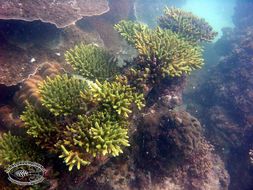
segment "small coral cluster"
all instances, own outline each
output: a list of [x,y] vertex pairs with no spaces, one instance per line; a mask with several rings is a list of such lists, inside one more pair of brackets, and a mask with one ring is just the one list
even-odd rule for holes
[[5,168],[11,163],[14,163],[23,160],[38,161],[42,161],[43,157],[41,151],[37,147],[32,144],[30,140],[22,137],[12,135],[9,133],[3,133],[0,138],[0,165]]
[[192,12],[187,12],[177,8],[171,8],[167,7],[164,11],[164,15],[159,18],[159,26],[164,29],[168,29],[178,34],[182,37],[194,43],[209,41],[209,42],[212,41],[217,34],[217,32],[214,32],[212,28],[203,18],[199,18],[191,13]]
[[[214,37],[216,33],[212,32],[212,28],[205,22],[193,16],[188,19],[190,13],[172,8],[171,9],[167,8],[163,17],[160,18],[160,27],[153,29],[148,28],[146,25],[130,21],[122,21],[115,25],[115,28],[124,39],[139,52],[138,60],[134,62],[133,67],[128,73],[132,77],[145,84],[156,83],[163,78],[167,76],[172,77],[179,77],[185,74],[189,74],[194,70],[199,68],[203,65],[202,50],[201,46],[196,42],[205,41],[210,41]],[[171,14],[177,18],[181,18],[174,21],[175,26],[177,23],[178,31],[174,30],[174,26],[168,26],[164,24],[170,21],[168,10],[171,10]],[[186,27],[190,27],[192,31],[188,31]],[[187,17],[182,21],[181,17]],[[195,42],[193,39],[194,36]]]
[[84,80],[80,80],[73,77],[70,77],[66,75],[59,75],[52,79],[48,77],[39,87],[39,91],[41,98],[42,105],[46,107],[54,116],[64,115],[77,114],[81,112],[82,110],[86,111],[86,105],[81,99],[80,95],[80,91],[87,89],[87,84]]
[[71,49],[65,53],[65,57],[67,62],[72,65],[75,71],[75,73],[84,77],[95,80],[96,79],[100,80],[104,80],[109,78],[119,71],[119,67],[117,66],[117,62],[116,58],[115,60],[113,55],[112,55],[102,48],[99,48],[98,46],[91,44],[90,45],[78,44],[72,49]]

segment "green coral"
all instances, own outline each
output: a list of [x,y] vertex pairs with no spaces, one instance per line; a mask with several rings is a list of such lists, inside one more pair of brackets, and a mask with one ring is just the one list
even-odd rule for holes
[[67,52],[65,56],[68,63],[72,65],[76,73],[56,75],[52,78],[48,77],[38,85],[38,89],[35,94],[40,98],[41,105],[31,102],[27,103],[24,111],[20,117],[24,124],[28,137],[33,139],[41,148],[51,154],[55,154],[62,158],[71,171],[76,166],[78,170],[82,166],[86,166],[101,158],[104,159],[111,156],[117,156],[123,152],[124,147],[129,146],[129,138],[128,133],[130,124],[129,118],[134,110],[141,109],[144,105],[144,95],[137,92],[136,88],[129,85],[127,82],[123,83],[116,80],[116,74],[119,69],[113,56],[105,51],[105,50],[94,45],[85,45],[81,44]]
[[86,80],[80,80],[63,74],[52,79],[48,78],[40,85],[39,90],[42,104],[42,108],[38,109],[32,105],[28,104],[21,117],[27,130],[27,134],[34,138],[37,144],[51,153],[55,153],[64,159],[70,171],[75,165],[79,170],[81,166],[89,165],[96,157],[103,156],[116,156],[123,152],[123,146],[129,146],[128,138],[128,128],[129,124],[127,119],[132,112],[134,104],[140,110],[144,105],[144,99],[143,94],[136,93],[135,88],[128,85],[117,82],[112,82],[106,81],[100,82],[97,80],[94,82]]
[[70,170],[75,166],[79,169],[83,165],[89,165],[94,157],[103,156],[117,156],[123,152],[122,147],[129,146],[128,135],[128,128],[129,124],[126,119],[128,118],[130,113],[132,113],[133,105],[140,109],[144,106],[144,99],[143,94],[135,93],[135,88],[118,82],[111,82],[105,81],[100,83],[97,79],[95,83],[89,83],[89,89],[81,92],[81,96],[85,102],[88,102],[97,108],[92,112],[90,114],[78,116],[78,121],[70,125],[68,125],[64,131],[64,139],[56,145],[61,148],[62,152],[60,157],[64,159]]
[[217,32],[214,32],[212,28],[205,20],[194,15],[190,12],[187,12],[177,8],[170,7],[166,7],[164,11],[164,15],[159,18],[159,26],[164,29],[168,29],[171,30],[176,33],[188,40],[195,43],[200,42],[206,41],[209,42],[213,40],[217,34]]
[[147,25],[131,21],[122,20],[117,24],[114,27],[119,33],[130,45],[134,45],[135,43],[135,37],[136,33],[144,32],[144,31],[148,29]]
[[37,147],[31,142],[26,138],[15,136],[9,133],[3,133],[0,138],[0,165],[5,168],[14,163],[25,160],[41,162],[43,159],[43,157],[41,153]]
[[97,82],[90,85],[90,89],[81,93],[82,98],[86,101],[91,101],[95,104],[100,105],[104,109],[113,110],[121,117],[125,117],[127,118],[132,111],[131,110],[132,105],[135,104],[140,110],[144,105],[144,98],[143,94],[140,94],[135,92],[136,88],[129,86],[131,85],[125,85],[119,82],[111,82],[105,81],[101,84],[99,81],[95,81]]
[[100,80],[104,80],[109,78],[113,76],[119,71],[119,67],[117,65],[117,61],[112,55],[102,48],[92,44],[89,45],[79,44],[65,53],[65,58],[68,63],[72,66],[77,74],[83,76],[81,77],[87,78],[93,80],[97,79]]
[[135,65],[135,79],[142,81],[146,81],[146,83],[154,82],[155,83],[161,79],[161,76],[179,77],[185,74],[190,74],[193,70],[201,68],[203,64],[202,49],[198,43],[205,41],[211,41],[217,34],[207,22],[203,19],[198,18],[191,13],[175,8],[166,8],[163,16],[159,18],[159,27],[152,29],[149,28],[145,25],[130,21],[122,21],[115,25],[115,28],[124,39],[131,45],[137,49],[140,57],[139,62],[134,61],[139,65]]
[[57,124],[53,122],[49,119],[50,115],[43,110],[38,110],[33,106],[29,104],[27,104],[25,111],[24,111],[20,117],[20,118],[24,123],[24,125],[27,129],[27,134],[34,138],[37,144],[51,152],[55,152],[54,145],[57,141],[57,134],[61,131],[57,128]]
[[182,74],[190,74],[191,71],[199,68],[203,65],[202,50],[199,46],[194,46],[181,38],[176,34],[168,30],[163,30],[158,27],[158,28],[154,30],[150,30],[142,33],[138,33],[136,36],[136,41],[135,46],[138,51],[140,55],[144,56],[151,61],[155,58],[161,62],[160,69],[162,75],[164,76],[168,75],[172,77],[178,76],[182,76]]
[[80,97],[80,91],[84,90],[87,86],[87,83],[83,80],[78,79],[73,77],[70,77],[66,75],[57,75],[57,76],[53,78],[54,79],[48,78],[42,83],[39,88],[39,92],[41,96],[41,99],[42,105],[46,107],[52,113],[56,116],[63,115],[71,115],[79,113],[85,111],[87,108],[86,104],[84,103]]
[[89,116],[84,115],[80,115],[77,122],[66,128],[65,134],[65,138],[61,144],[62,151],[62,155],[60,157],[64,159],[70,170],[76,165],[78,170],[81,165],[87,165],[91,163],[92,157],[104,156],[108,155],[117,156],[123,152],[122,147],[129,146],[128,135],[127,122],[119,122],[113,119],[112,116],[105,112],[96,112]]
[[[202,50],[199,46],[193,45],[189,42],[180,37],[179,35],[169,30],[163,30],[158,27],[154,30],[146,29],[140,32],[130,33],[124,36],[133,35],[134,41],[134,46],[138,51],[139,55],[143,57],[149,61],[153,62],[153,66],[143,65],[143,70],[147,69],[151,70],[157,70],[152,73],[160,74],[164,77],[168,75],[172,77],[179,76],[184,74],[189,74],[192,70],[200,68],[203,65]],[[121,27],[124,29],[124,25],[130,25],[128,27],[133,27],[132,21],[129,21],[129,24],[125,21],[123,26],[119,23],[116,28],[119,32]],[[154,65],[159,64],[160,65]]]

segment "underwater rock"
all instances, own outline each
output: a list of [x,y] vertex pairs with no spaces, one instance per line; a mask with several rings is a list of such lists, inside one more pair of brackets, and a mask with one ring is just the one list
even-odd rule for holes
[[35,72],[38,65],[38,61],[32,63],[29,61],[33,58],[29,55],[34,55],[34,57],[38,60],[43,59],[40,54],[35,55],[34,54],[30,52],[26,52],[23,50],[19,48],[15,47],[0,47],[0,84],[3,84],[7,86],[15,85],[20,82],[25,78],[27,78],[30,74]]
[[186,85],[186,77],[184,76],[180,77],[174,78],[173,79],[169,78],[165,78],[161,83],[161,84],[154,87],[151,92],[151,96],[153,96],[152,102],[155,103],[161,104],[161,105],[170,109],[172,109],[176,107],[176,106],[180,106],[183,104],[182,93]]
[[[90,30],[96,31],[99,35],[101,39],[104,43],[104,46],[116,53],[120,51],[122,47],[126,48],[126,44],[122,44],[122,41],[117,33],[114,28],[114,25],[120,21],[120,20],[125,19],[133,18],[134,0],[110,0],[109,3],[110,10],[106,13],[102,15],[90,17],[81,20],[76,23],[79,27],[85,30],[87,28]],[[129,56],[131,55],[129,52]]]
[[8,87],[4,85],[0,85],[0,106],[4,105],[11,100],[13,95],[14,95],[15,91],[18,90],[18,86],[16,86]]
[[0,3],[1,4],[0,9],[0,19],[4,19],[6,20],[11,19],[29,21],[39,20],[56,25],[57,27],[62,28],[75,23],[78,20],[86,16],[91,16],[103,14],[109,10],[108,2],[105,0],[35,0],[31,2],[30,1],[10,0],[1,0]]
[[1,44],[0,51],[0,84],[8,86],[16,85],[35,73],[40,64],[46,61],[53,60],[58,60],[61,58],[55,54],[55,51],[59,52],[59,50],[55,50],[56,44],[61,40],[59,39],[60,33],[57,28],[51,25],[45,24],[38,22],[34,22],[30,23],[13,21],[8,22],[6,21],[1,21],[0,24],[0,40]]
[[0,133],[4,131],[10,131],[14,134],[19,135],[23,135],[25,133],[23,129],[21,129],[22,123],[22,122],[18,117],[18,116],[14,107],[7,105],[0,107]]
[[209,112],[208,114],[210,118],[209,122],[210,122],[211,125],[215,125],[215,128],[211,129],[213,134],[218,134],[212,138],[217,138],[215,141],[216,148],[220,146],[223,148],[222,149],[226,150],[230,147],[240,147],[242,142],[241,141],[243,138],[243,133],[240,129],[240,127],[236,121],[235,122],[236,119],[231,118],[230,114],[232,114],[221,106],[215,106],[211,107]]
[[210,144],[204,139],[199,122],[185,111],[169,111],[166,109],[160,109],[152,108],[144,115],[144,119],[139,127],[135,137],[133,141],[134,145],[127,157],[120,157],[113,160],[108,163],[83,186],[83,189],[104,189],[117,190],[121,189],[132,190],[181,190],[185,189],[208,190],[224,190],[228,189],[229,177],[220,158],[214,153]]
[[241,1],[237,1],[237,4],[235,8],[235,13],[233,17],[233,20],[236,25],[240,27],[246,27],[251,26],[253,25],[252,14],[252,10],[253,2],[249,0],[239,0]]
[[0,84],[7,86],[16,85],[35,73],[38,67],[45,62],[49,61],[60,62],[64,62],[64,53],[65,51],[81,41],[84,43],[90,43],[92,42],[103,46],[103,42],[96,31],[92,32],[82,30],[75,25],[70,26],[60,30],[51,25],[39,22],[34,22],[30,23],[14,21],[6,22],[0,22],[0,40],[1,44],[0,51]]
[[[253,119],[252,115],[253,111],[253,80],[252,76],[253,70],[253,61],[252,57],[253,49],[253,28],[252,24],[253,16],[253,2],[246,0],[238,0],[235,10],[234,20],[235,28],[223,30],[223,35],[221,39],[216,42],[215,47],[220,55],[219,63],[212,63],[213,67],[210,67],[206,74],[198,78],[202,83],[194,93],[186,95],[191,99],[191,110],[198,110],[197,116],[205,126],[205,131],[210,141],[215,147],[224,160],[231,178],[230,190],[245,189],[251,189],[253,184],[252,165],[250,164],[249,151],[253,146]],[[244,179],[243,183],[240,179],[242,175]],[[240,161],[245,159],[245,163]],[[193,115],[197,112],[191,112]]]

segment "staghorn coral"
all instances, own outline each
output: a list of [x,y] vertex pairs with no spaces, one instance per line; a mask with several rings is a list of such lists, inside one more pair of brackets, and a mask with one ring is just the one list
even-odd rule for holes
[[148,31],[141,33],[136,34],[136,42],[135,46],[138,51],[140,55],[147,57],[150,61],[156,58],[162,62],[160,68],[163,76],[168,75],[172,77],[181,76],[185,73],[185,74],[189,74],[193,70],[201,68],[203,64],[202,51],[199,46],[193,46],[189,43],[180,38],[178,35],[168,30],[163,30],[158,28],[153,31]]
[[[151,62],[149,67],[148,63],[141,66],[147,67],[155,73],[164,77],[168,75],[169,77],[181,76],[184,74],[189,74],[193,70],[200,68],[203,65],[202,50],[199,46],[193,45],[179,36],[179,35],[169,30],[163,30],[158,27],[154,30],[148,29],[143,30],[139,32],[133,32],[136,25],[132,22],[123,21],[117,25],[116,30],[120,32],[123,38],[127,40],[129,35],[134,39],[130,39],[131,44],[134,40],[134,46],[138,51],[139,55]],[[132,29],[126,30],[124,29],[128,27]]]
[[42,161],[43,157],[39,149],[32,143],[31,143],[29,139],[17,136],[14,136],[9,133],[4,133],[1,135],[0,142],[0,166],[4,168],[8,167],[8,165],[12,164],[19,161],[23,160],[38,161]]
[[39,93],[41,97],[42,106],[38,109],[32,105],[28,103],[21,117],[27,130],[27,134],[34,138],[37,144],[51,153],[60,154],[60,158],[64,158],[66,164],[71,171],[75,165],[79,170],[81,166],[90,165],[97,157],[104,156],[118,156],[122,152],[122,147],[129,146],[128,137],[128,128],[129,124],[126,119],[132,111],[134,103],[140,110],[144,105],[144,99],[143,95],[135,92],[135,88],[128,85],[117,82],[111,82],[105,81],[101,83],[96,79],[96,83],[86,80],[82,80],[65,75],[58,75],[52,79],[48,78],[39,86]]
[[20,117],[20,118],[24,123],[24,125],[27,129],[27,134],[34,138],[37,144],[41,147],[46,149],[51,152],[56,152],[55,148],[54,147],[55,144],[59,138],[60,131],[58,127],[57,128],[57,123],[50,121],[50,117],[49,113],[44,110],[40,110],[36,109],[33,105],[27,104],[25,111],[24,111]]
[[123,153],[122,147],[126,146],[130,146],[128,140],[128,135],[127,122],[123,122],[119,123],[118,121],[113,119],[112,116],[105,112],[96,112],[89,116],[83,115],[79,115],[77,122],[67,127],[65,131],[65,138],[62,142],[58,143],[62,150],[62,154],[60,157],[65,159],[66,164],[69,166],[69,170],[72,170],[73,166],[77,166],[79,170],[81,165],[88,165],[92,162],[92,157],[105,156],[111,155],[113,156],[117,156],[121,153]]
[[168,29],[178,34],[182,37],[194,43],[201,42],[209,42],[213,40],[217,34],[217,32],[214,32],[211,26],[203,19],[196,16],[189,12],[184,11],[180,9],[171,7],[166,7],[164,11],[164,15],[159,18],[158,22],[160,27],[164,29]]
[[121,117],[127,118],[128,117],[131,112],[132,114],[131,108],[133,103],[138,107],[136,108],[141,109],[144,105],[144,99],[143,94],[135,93],[135,88],[130,86],[131,85],[125,85],[119,82],[111,82],[105,81],[101,83],[97,80],[96,79],[96,83],[92,83],[91,82],[90,89],[86,91],[81,93],[81,97],[86,101],[89,100],[95,104],[96,104],[107,110],[113,110]]
[[131,21],[122,20],[117,24],[114,27],[118,32],[130,45],[134,45],[135,43],[135,37],[136,33],[142,32],[148,29],[147,25],[142,24]]
[[100,80],[104,80],[111,77],[116,73],[117,73],[119,69],[117,65],[117,61],[113,56],[105,50],[104,49],[92,44],[89,45],[79,44],[65,53],[65,58],[68,63],[72,66],[77,74],[82,76],[83,77],[94,80],[96,79]]
[[69,77],[66,75],[59,75],[54,78],[55,79],[51,79],[48,77],[41,85],[40,83],[39,91],[41,98],[42,105],[46,107],[52,113],[56,116],[63,115],[68,115],[72,114],[79,113],[86,110],[87,108],[85,103],[84,103],[80,97],[80,91],[85,89],[87,86],[86,82],[73,77]]
[[89,88],[81,92],[81,96],[84,102],[88,102],[96,108],[93,112],[78,116],[78,121],[67,126],[64,130],[64,138],[57,143],[57,147],[61,149],[61,153],[60,158],[64,158],[65,162],[69,167],[70,171],[75,165],[79,170],[81,166],[89,165],[95,157],[106,156],[117,156],[123,152],[122,147],[129,146],[128,138],[128,128],[129,124],[127,120],[126,120],[132,112],[132,107],[134,103],[140,110],[144,105],[144,99],[143,94],[136,93],[134,92],[135,88],[123,84],[118,82],[111,82],[105,81],[101,83],[96,79],[96,83],[90,82],[89,84]]

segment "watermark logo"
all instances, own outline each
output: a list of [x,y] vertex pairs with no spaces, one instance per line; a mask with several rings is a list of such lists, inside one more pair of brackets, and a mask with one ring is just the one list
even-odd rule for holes
[[41,165],[35,162],[26,161],[22,161],[11,165],[5,170],[8,175],[8,180],[15,184],[23,186],[30,185],[34,185],[42,182],[44,179],[45,168]]

